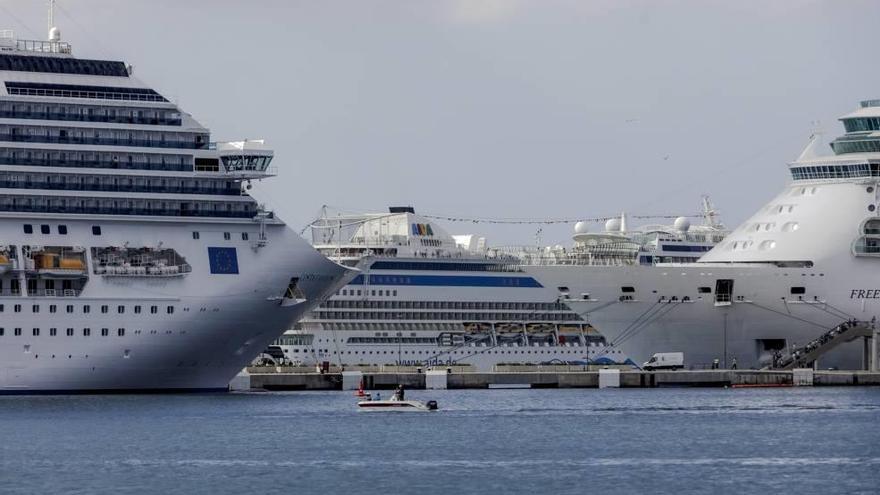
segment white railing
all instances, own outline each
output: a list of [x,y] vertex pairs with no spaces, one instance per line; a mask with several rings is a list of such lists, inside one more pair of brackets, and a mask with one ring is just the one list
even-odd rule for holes
[[44,53],[69,54],[72,52],[70,44],[66,42],[54,41],[26,40],[15,40],[15,49],[19,51],[26,51]]

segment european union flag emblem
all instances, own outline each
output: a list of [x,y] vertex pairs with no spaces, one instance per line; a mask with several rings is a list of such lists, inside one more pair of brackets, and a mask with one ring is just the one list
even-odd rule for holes
[[208,251],[210,270],[211,274],[239,274],[236,248],[222,247],[208,247]]

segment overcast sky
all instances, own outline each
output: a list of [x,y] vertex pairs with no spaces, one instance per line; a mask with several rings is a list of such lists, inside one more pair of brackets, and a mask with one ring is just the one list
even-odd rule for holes
[[[280,176],[256,186],[253,192],[299,231],[325,204],[348,210],[382,210],[389,205],[411,204],[423,213],[494,218],[598,217],[625,210],[633,214],[672,214],[696,212],[701,194],[709,194],[730,227],[742,221],[774,195],[788,179],[786,163],[797,157],[818,120],[831,138],[842,131],[835,118],[854,109],[862,99],[880,98],[880,70],[876,50],[880,1],[860,1],[454,0],[248,1],[214,0],[60,0],[55,21],[78,57],[122,59],[134,65],[136,76],[179,104],[212,131],[214,141],[264,137],[275,150]],[[0,28],[13,28],[24,38],[46,36],[44,0],[0,0]],[[450,232],[486,234],[493,245],[534,243],[537,226],[510,227],[481,224],[449,224]],[[543,228],[543,243],[568,243],[570,225]]]

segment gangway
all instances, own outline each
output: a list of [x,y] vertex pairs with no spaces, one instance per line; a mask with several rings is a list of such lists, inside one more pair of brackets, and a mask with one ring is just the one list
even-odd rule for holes
[[[821,356],[842,344],[850,342],[858,338],[874,338],[876,332],[875,321],[848,320],[831,329],[804,345],[791,348],[787,355],[778,355],[774,357],[773,364],[764,369],[788,370],[810,366],[818,360]],[[870,361],[872,369],[876,367],[876,351]],[[876,350],[876,337],[873,346]]]

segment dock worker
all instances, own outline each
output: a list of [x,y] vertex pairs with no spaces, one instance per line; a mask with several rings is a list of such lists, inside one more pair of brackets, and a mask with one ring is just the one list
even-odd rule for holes
[[733,357],[731,367],[731,369],[737,369],[737,361],[736,357]]

